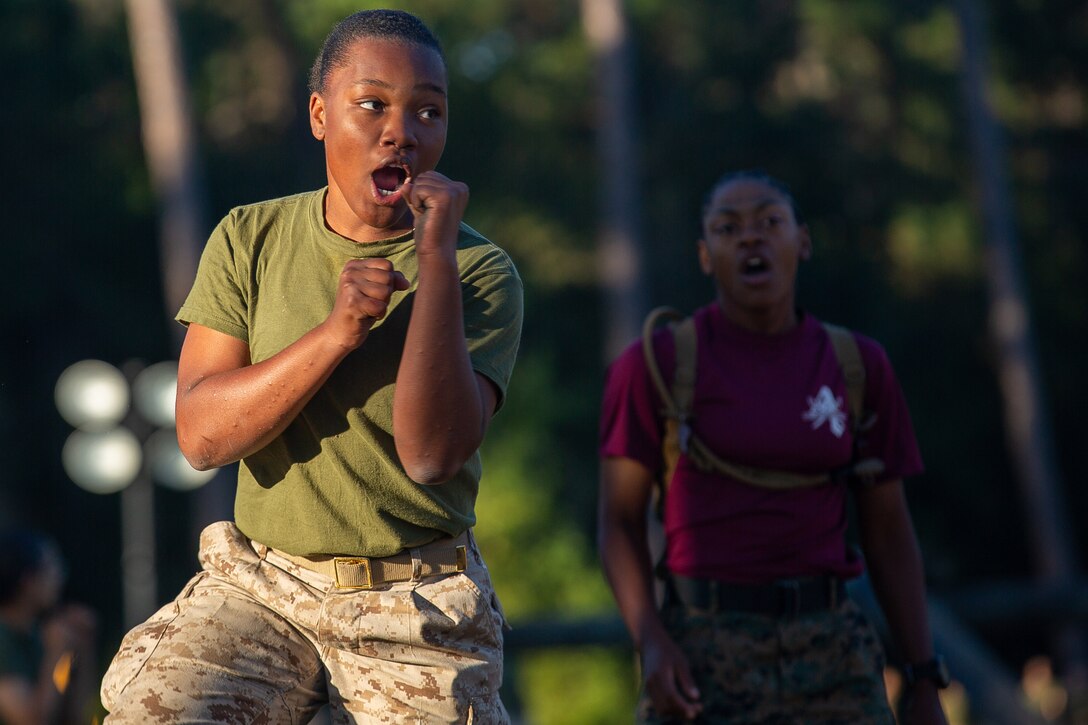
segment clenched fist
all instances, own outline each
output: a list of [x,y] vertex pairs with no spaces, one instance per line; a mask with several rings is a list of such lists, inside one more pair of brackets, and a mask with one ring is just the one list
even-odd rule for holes
[[404,196],[415,218],[415,237],[417,253],[424,254],[441,251],[451,252],[455,249],[459,225],[468,202],[469,190],[466,184],[452,180],[435,171],[427,171],[414,178],[409,179],[402,187]]
[[385,316],[393,292],[407,290],[409,283],[402,273],[394,269],[390,260],[378,258],[349,259],[340,274],[336,298],[333,309],[325,322],[337,343],[348,349],[355,349],[365,340],[373,323]]

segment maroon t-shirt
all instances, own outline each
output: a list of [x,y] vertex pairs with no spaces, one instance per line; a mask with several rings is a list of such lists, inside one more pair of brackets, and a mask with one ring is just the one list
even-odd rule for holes
[[[782,335],[761,335],[728,322],[717,302],[695,311],[698,353],[693,413],[695,433],[721,458],[750,466],[809,474],[830,472],[850,462],[853,444],[844,379],[830,340],[819,321],[805,313],[797,326]],[[845,543],[847,486],[837,483],[792,490],[768,490],[719,474],[701,472],[682,455],[666,496],[664,520],[668,568],[676,574],[744,583],[822,574],[851,578],[861,573],[863,565]],[[663,406],[647,372],[640,343],[636,341],[617,358],[607,372],[600,425],[600,456],[632,458],[656,473],[662,469]],[[886,463],[881,483],[918,474],[923,467],[905,400],[886,354],[877,342],[855,333],[866,371],[865,407],[877,416],[859,451],[861,457],[878,457]],[[675,348],[672,335],[662,327],[653,341],[664,380],[672,381],[675,368]]]

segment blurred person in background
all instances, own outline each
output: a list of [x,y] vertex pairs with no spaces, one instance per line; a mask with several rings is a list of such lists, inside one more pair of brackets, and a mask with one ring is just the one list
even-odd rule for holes
[[[795,304],[795,283],[799,265],[812,254],[812,241],[791,193],[783,183],[759,171],[742,171],[721,177],[706,196],[697,251],[701,270],[714,281],[716,299],[671,329],[648,330],[609,367],[602,406],[599,546],[605,572],[640,657],[644,690],[638,713],[641,722],[772,723],[893,723],[883,680],[885,658],[878,635],[843,585],[867,570],[905,666],[907,685],[904,719],[910,723],[945,723],[937,691],[948,683],[947,671],[933,650],[927,615],[922,561],[901,481],[923,469],[904,397],[882,346],[842,327],[832,331]],[[663,486],[664,555],[659,564],[650,559],[646,512],[657,487]],[[668,421],[665,411],[675,410],[677,369],[690,370],[681,360],[694,364],[687,419]],[[864,560],[846,540],[848,494],[854,495]],[[672,475],[662,446],[670,441],[680,451]],[[662,580],[663,608],[656,606],[654,567]],[[851,408],[850,400],[864,400],[864,411]],[[853,347],[847,356],[835,347]]]
[[327,187],[233,210],[218,224],[206,246],[192,291],[177,316],[188,328],[179,362],[177,424],[180,447],[194,467],[205,469],[240,462],[234,521],[211,524],[200,537],[201,571],[172,602],[126,636],[102,683],[108,723],[229,722],[304,723],[327,704],[333,722],[508,722],[500,696],[504,616],[472,533],[481,469],[478,447],[504,398],[518,348],[522,315],[522,282],[506,253],[463,223],[469,188],[435,171],[448,137],[447,69],[438,41],[420,19],[401,11],[375,10],[351,14],[330,32],[312,69],[309,117],[312,133],[324,145]]
[[79,605],[60,602],[65,576],[63,561],[56,545],[43,535],[32,530],[8,530],[0,534],[0,725],[43,725],[84,723],[88,721],[97,673],[94,662],[97,619],[91,610]]

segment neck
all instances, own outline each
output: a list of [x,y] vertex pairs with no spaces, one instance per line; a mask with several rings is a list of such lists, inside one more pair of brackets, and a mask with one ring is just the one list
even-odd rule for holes
[[778,308],[770,309],[746,309],[729,305],[719,299],[719,304],[726,318],[734,324],[751,332],[768,335],[779,335],[790,331],[799,324],[800,314],[792,304]]
[[354,242],[362,244],[377,242],[397,237],[413,229],[414,220],[413,216],[406,206],[402,209],[389,208],[385,211],[386,217],[384,226],[373,226],[361,220],[336,188],[330,185],[323,201],[323,214],[326,227],[331,231]]

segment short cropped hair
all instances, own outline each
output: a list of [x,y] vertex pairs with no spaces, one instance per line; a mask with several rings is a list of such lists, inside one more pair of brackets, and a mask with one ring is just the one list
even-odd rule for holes
[[330,72],[345,63],[348,50],[353,43],[362,38],[377,38],[417,45],[434,50],[445,63],[444,55],[438,40],[428,27],[417,17],[405,11],[382,9],[357,12],[340,21],[327,36],[310,72],[309,85],[310,92],[323,93]]
[[37,573],[45,566],[46,556],[52,544],[48,539],[34,531],[19,529],[0,532],[0,605],[6,605],[16,598],[23,582],[27,577]]
[[800,225],[805,223],[803,214],[793,195],[792,191],[786,183],[777,178],[772,176],[762,169],[755,168],[728,172],[722,176],[711,186],[704,199],[702,210],[704,219],[710,209],[713,198],[720,188],[734,181],[744,180],[760,182],[766,184],[783,195],[791,207],[796,223]]

